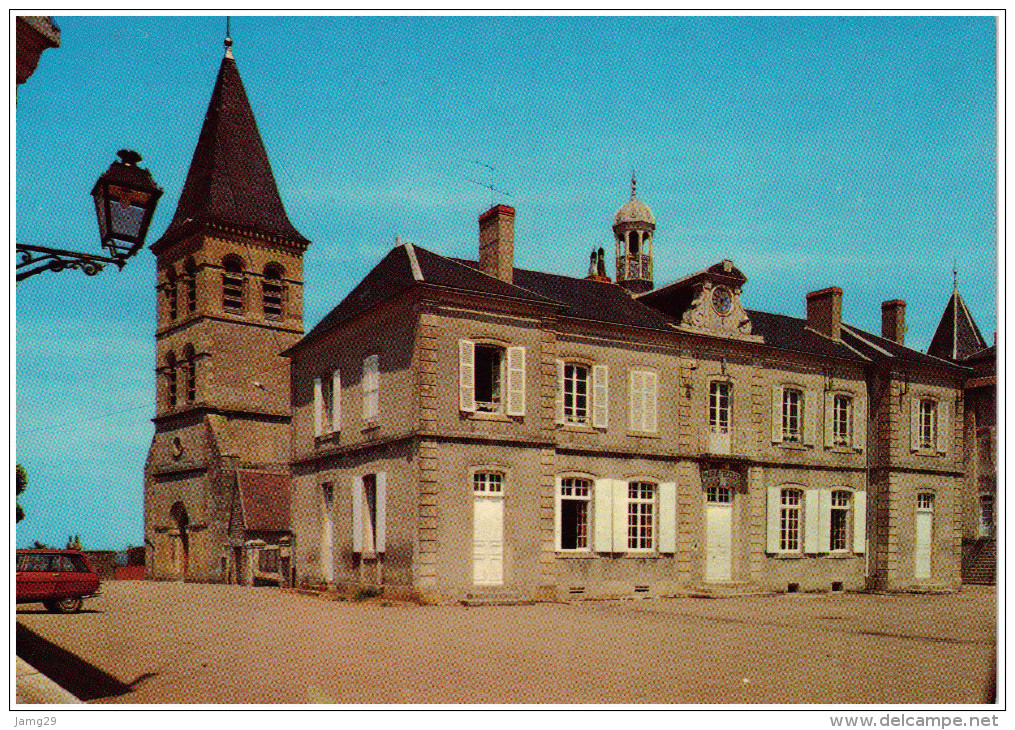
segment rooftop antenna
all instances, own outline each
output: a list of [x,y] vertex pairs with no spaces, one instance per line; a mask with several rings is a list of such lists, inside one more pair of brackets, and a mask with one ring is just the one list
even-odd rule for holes
[[467,177],[467,181],[490,190],[490,206],[494,206],[495,200],[494,192],[510,197],[514,197],[510,192],[500,189],[494,186],[494,176],[495,168],[485,163],[475,160],[470,160],[474,164],[484,168],[488,171],[490,183],[485,184]]
[[230,16],[227,16],[226,36],[224,41],[225,51],[225,58],[234,59],[232,48],[233,42],[230,36]]

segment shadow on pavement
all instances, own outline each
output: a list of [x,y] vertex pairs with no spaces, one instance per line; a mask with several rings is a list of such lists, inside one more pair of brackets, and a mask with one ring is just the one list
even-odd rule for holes
[[133,686],[155,675],[146,674],[127,684],[91,665],[72,653],[48,641],[19,623],[16,624],[16,654],[46,676],[84,702],[97,699],[123,695],[133,691]]

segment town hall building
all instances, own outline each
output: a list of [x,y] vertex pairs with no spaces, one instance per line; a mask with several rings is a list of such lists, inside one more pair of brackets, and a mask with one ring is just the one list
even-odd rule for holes
[[609,278],[604,250],[593,252],[587,278],[515,268],[515,208],[497,204],[479,216],[476,260],[441,256],[439,234],[430,247],[399,241],[334,309],[304,334],[302,258],[310,243],[288,221],[229,43],[176,213],[152,251],[158,259],[157,390],[156,429],[146,467],[145,527],[149,578],[232,582],[393,587],[439,601],[486,593],[530,599],[664,595],[715,590],[783,591],[957,589],[961,579],[966,471],[964,389],[974,370],[958,361],[905,347],[905,302],[885,301],[879,336],[842,321],[844,291],[834,286],[799,296],[799,318],[750,309],[749,267],[732,252],[717,252],[715,264],[670,283],[654,281],[654,259],[671,255],[632,177],[629,197],[612,219],[614,277]]

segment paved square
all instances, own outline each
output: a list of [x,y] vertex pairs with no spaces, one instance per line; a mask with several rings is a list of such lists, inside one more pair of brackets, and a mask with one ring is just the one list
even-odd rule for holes
[[170,583],[107,582],[100,597],[86,601],[84,613],[68,616],[47,614],[34,604],[17,607],[18,654],[85,700],[97,703],[760,703],[982,703],[990,681],[995,639],[996,589],[975,586],[951,595],[802,594],[717,600],[681,598],[503,607],[401,606],[332,602],[268,588]]

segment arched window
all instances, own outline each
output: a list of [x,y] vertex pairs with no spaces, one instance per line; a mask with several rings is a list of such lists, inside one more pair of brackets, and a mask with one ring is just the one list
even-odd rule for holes
[[638,231],[631,231],[629,234],[629,254],[633,256],[638,256],[640,247],[640,235]]
[[197,301],[197,287],[196,282],[197,270],[195,262],[193,258],[188,258],[185,263],[184,267],[185,271],[187,310],[192,313],[196,311]]
[[167,271],[166,295],[168,307],[168,314],[170,321],[174,321],[178,315],[178,300],[177,277],[175,268],[170,267]]
[[175,408],[177,404],[177,364],[175,355],[171,350],[166,357],[166,371],[168,383],[168,403],[170,408]]
[[272,263],[267,265],[264,270],[264,277],[262,282],[263,302],[263,311],[266,319],[282,320],[285,289],[284,280],[284,271],[280,265]]
[[222,288],[222,306],[225,311],[237,313],[243,313],[243,288],[244,282],[243,263],[236,255],[229,255],[223,261]]
[[192,345],[188,344],[185,348],[184,353],[186,376],[186,398],[188,402],[194,402],[196,395],[196,362],[194,349]]

